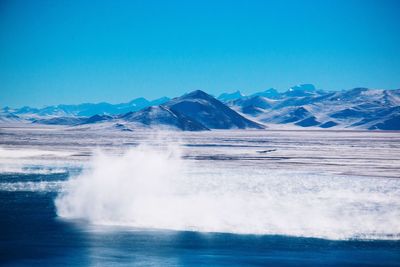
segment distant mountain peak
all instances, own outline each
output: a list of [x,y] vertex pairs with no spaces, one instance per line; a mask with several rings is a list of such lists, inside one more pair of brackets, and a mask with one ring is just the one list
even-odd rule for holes
[[191,92],[190,92],[180,97],[181,98],[193,98],[208,99],[213,98],[212,96],[201,90],[196,90]]
[[288,89],[283,95],[286,97],[303,97],[310,96],[318,94],[323,94],[324,92],[316,89],[314,85],[310,84],[299,84]]
[[238,90],[231,93],[222,93],[217,99],[224,102],[235,100],[243,97],[244,95]]
[[280,95],[278,91],[274,88],[270,88],[263,91],[255,93],[252,95],[250,96],[259,96],[268,98],[272,99],[276,99],[280,97]]
[[315,92],[316,90],[315,86],[312,84],[301,84],[294,86],[289,89],[288,91],[292,92],[292,91]]

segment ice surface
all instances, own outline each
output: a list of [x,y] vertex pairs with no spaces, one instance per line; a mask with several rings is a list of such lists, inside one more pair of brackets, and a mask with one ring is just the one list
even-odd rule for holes
[[[137,131],[133,132],[103,131],[70,131],[68,127],[25,127],[13,128],[1,128],[1,151],[0,164],[1,178],[0,191],[45,191],[58,192],[59,196],[56,202],[59,216],[66,218],[79,218],[94,224],[124,225],[133,227],[240,233],[289,235],[341,239],[355,238],[368,239],[400,239],[400,187],[399,172],[400,136],[397,132],[335,131],[219,131],[190,133]],[[8,174],[13,167],[16,173],[39,175],[38,181],[12,181]],[[83,169],[81,173],[72,171],[68,180],[49,180],[55,174],[76,168]]]

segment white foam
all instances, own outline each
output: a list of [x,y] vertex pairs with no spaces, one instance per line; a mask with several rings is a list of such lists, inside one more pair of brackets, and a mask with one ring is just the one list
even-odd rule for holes
[[13,165],[0,164],[0,174],[40,174],[44,175],[57,174],[67,173],[69,171],[65,168],[51,168],[40,166],[35,166],[33,167],[15,164]]
[[130,150],[120,156],[96,153],[89,169],[79,176],[69,180],[55,202],[59,216],[67,218],[81,218],[95,224],[120,225],[147,228],[257,234],[271,234],[340,239],[358,238],[365,239],[400,239],[400,181],[396,179],[349,177],[305,174],[276,171],[261,168],[250,168],[238,165],[233,168],[221,168],[214,166],[206,166],[195,163],[188,165],[180,158],[179,148],[172,148],[163,151],[141,146]]
[[57,192],[61,191],[63,186],[62,186],[64,182],[60,181],[42,181],[38,182],[20,182],[4,183],[0,183],[0,191],[8,191],[15,192],[19,191],[30,192]]

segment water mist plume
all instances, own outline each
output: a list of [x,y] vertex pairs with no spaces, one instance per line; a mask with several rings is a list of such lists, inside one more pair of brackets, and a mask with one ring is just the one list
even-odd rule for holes
[[218,167],[210,161],[209,167],[195,163],[184,162],[178,147],[159,150],[148,146],[140,146],[127,151],[122,155],[109,155],[101,152],[95,153],[89,168],[77,177],[70,179],[56,200],[57,214],[62,217],[83,219],[95,224],[133,226],[131,227],[255,234],[272,234],[341,239],[357,238],[364,239],[400,239],[400,182],[396,179],[387,179],[301,174],[250,168],[238,164],[237,168]]

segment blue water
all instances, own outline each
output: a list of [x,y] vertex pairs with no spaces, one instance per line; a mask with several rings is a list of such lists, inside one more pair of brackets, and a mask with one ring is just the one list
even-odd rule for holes
[[[95,226],[82,221],[61,219],[57,217],[54,202],[56,192],[0,191],[0,265],[5,266],[400,266],[400,241],[335,241],[311,238],[301,238],[282,236],[243,235],[137,229],[118,227]],[[1,182],[18,181],[18,176],[1,176]],[[38,181],[37,176],[25,176],[23,180]],[[68,176],[54,175],[54,179],[61,180]]]

